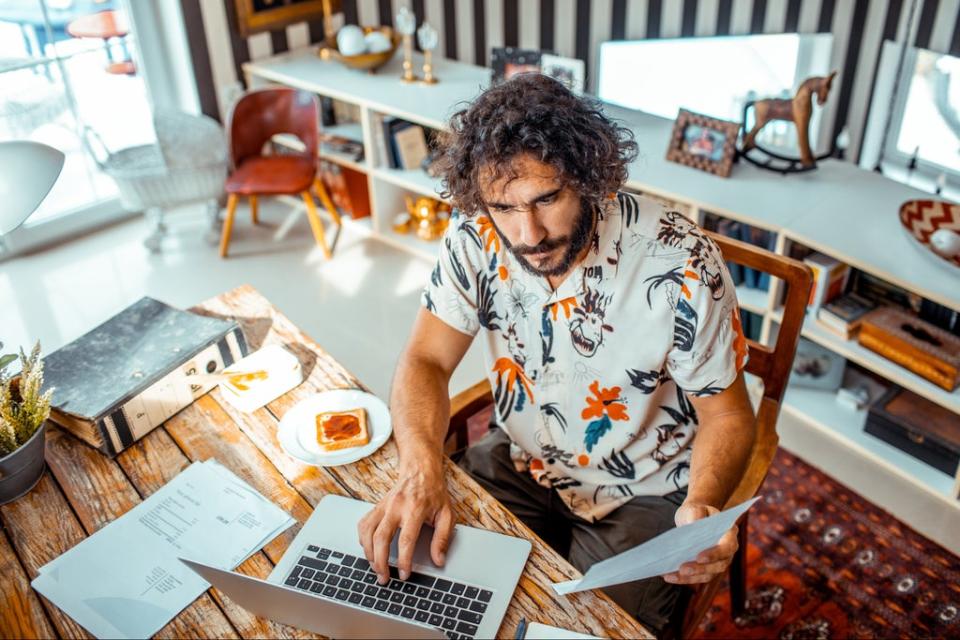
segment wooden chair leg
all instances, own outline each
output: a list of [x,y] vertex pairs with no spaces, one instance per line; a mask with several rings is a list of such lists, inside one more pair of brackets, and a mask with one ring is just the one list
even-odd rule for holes
[[258,216],[258,199],[256,195],[250,195],[249,199],[251,218],[253,224],[257,225],[259,221]]
[[327,210],[334,222],[338,227],[343,225],[338,211],[321,179],[317,178],[314,183],[314,188],[324,207]]
[[325,258],[330,259],[331,253],[325,238],[325,235],[322,223],[319,218],[315,203],[309,191],[304,191],[301,195],[306,205],[308,218],[317,244],[322,248]]
[[235,194],[229,194],[228,198],[226,215],[223,226],[220,245],[220,258],[226,258],[235,214],[239,196]]
[[738,528],[738,549],[734,556],[729,569],[730,573],[731,615],[734,619],[745,614],[746,602],[747,553],[748,514],[745,514]]

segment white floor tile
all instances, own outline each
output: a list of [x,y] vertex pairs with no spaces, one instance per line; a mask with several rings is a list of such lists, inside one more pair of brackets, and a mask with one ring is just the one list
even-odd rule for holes
[[[19,346],[29,348],[38,338],[47,354],[77,337],[146,294],[179,307],[186,307],[245,283],[255,287],[371,389],[386,400],[393,370],[419,307],[419,295],[433,265],[378,241],[344,230],[337,244],[334,260],[326,261],[315,245],[304,217],[299,218],[284,239],[274,240],[275,232],[291,211],[285,203],[265,201],[261,203],[260,227],[251,226],[248,209],[239,207],[228,260],[219,259],[216,247],[205,243],[206,222],[202,206],[185,207],[167,216],[170,232],[161,255],[151,255],[141,244],[147,233],[147,222],[138,218],[49,249],[0,263],[0,337],[7,353]],[[481,353],[475,344],[455,374],[450,388],[454,394],[484,377]]]

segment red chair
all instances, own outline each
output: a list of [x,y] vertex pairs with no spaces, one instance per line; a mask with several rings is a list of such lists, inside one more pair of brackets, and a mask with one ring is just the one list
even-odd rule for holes
[[[263,195],[300,195],[305,203],[308,217],[315,239],[328,259],[331,255],[310,189],[314,187],[324,206],[338,227],[341,223],[340,217],[321,181],[316,179],[319,126],[319,102],[315,94],[290,88],[271,88],[251,92],[241,97],[234,107],[230,124],[230,148],[231,170],[225,184],[228,200],[220,247],[220,257],[226,257],[237,203],[240,196],[246,196],[250,199],[251,217],[254,224],[258,224],[257,197]],[[262,151],[273,136],[281,133],[294,134],[305,146],[303,154],[263,155]]]

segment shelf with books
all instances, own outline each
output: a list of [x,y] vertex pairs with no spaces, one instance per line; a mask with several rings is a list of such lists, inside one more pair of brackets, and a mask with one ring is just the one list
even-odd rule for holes
[[[802,331],[803,336],[825,347],[903,387],[908,389],[956,413],[960,413],[960,389],[949,392],[935,385],[921,376],[915,374],[873,351],[862,346],[855,340],[844,340],[813,318],[806,317]],[[779,323],[782,319],[782,309],[777,308],[771,312],[772,319]]]
[[[885,472],[899,475],[908,482],[915,483],[924,490],[949,499],[955,497],[954,490],[955,478],[935,468],[864,431],[867,415],[867,409],[853,410],[837,402],[835,391],[800,387],[795,385],[788,385],[782,409],[830,439],[836,441],[867,461],[884,466]],[[817,459],[815,452],[810,452],[810,459]]]

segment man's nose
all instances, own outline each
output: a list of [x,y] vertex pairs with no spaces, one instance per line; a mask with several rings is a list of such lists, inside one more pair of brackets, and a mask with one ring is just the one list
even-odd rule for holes
[[521,218],[520,229],[520,244],[530,247],[536,246],[547,237],[547,232],[538,219],[532,208],[528,208],[520,214]]

